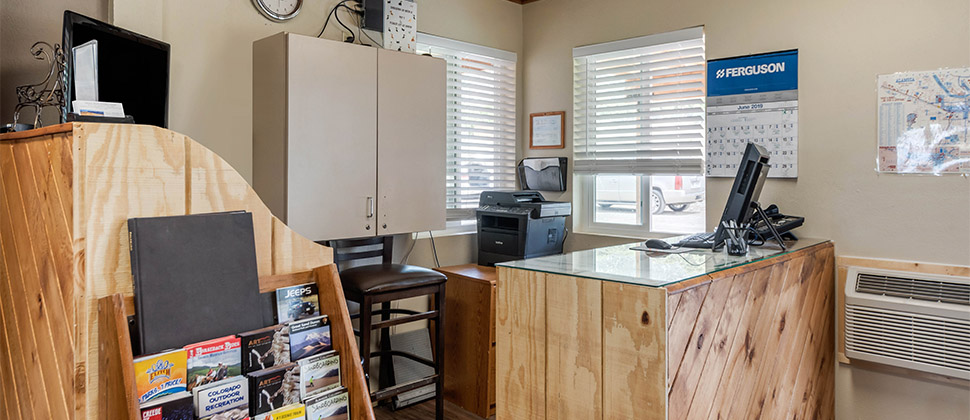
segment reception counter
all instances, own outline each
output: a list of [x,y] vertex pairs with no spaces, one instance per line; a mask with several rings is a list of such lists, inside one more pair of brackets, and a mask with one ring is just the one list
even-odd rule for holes
[[832,419],[834,415],[834,249],[831,241],[802,238],[783,251],[774,244],[753,248],[744,258],[701,249],[681,254],[649,253],[630,249],[635,243],[499,264],[496,309],[496,419],[748,419],[809,418]]

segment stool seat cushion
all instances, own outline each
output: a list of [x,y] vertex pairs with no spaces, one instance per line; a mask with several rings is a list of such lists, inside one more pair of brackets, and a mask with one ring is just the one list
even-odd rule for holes
[[376,264],[355,267],[342,270],[339,274],[344,290],[359,295],[389,292],[444,283],[448,279],[445,275],[433,270],[417,266],[397,264]]

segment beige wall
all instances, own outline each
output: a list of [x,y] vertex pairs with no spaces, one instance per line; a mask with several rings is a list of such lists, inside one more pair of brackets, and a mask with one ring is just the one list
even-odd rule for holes
[[[0,5],[0,52],[0,102],[0,124],[5,124],[13,121],[14,108],[17,103],[15,88],[21,85],[40,83],[46,76],[49,68],[47,62],[34,59],[30,54],[29,49],[36,41],[45,41],[52,44],[61,44],[63,13],[66,8],[97,19],[104,20],[108,18],[108,0],[32,0],[28,1],[10,0],[1,0]],[[50,108],[43,113],[44,124],[58,124],[58,113]],[[20,122],[32,123],[34,115],[32,111],[23,111]]]
[[[799,230],[803,235],[835,239],[837,254],[969,265],[970,261],[970,178],[952,177],[877,175],[874,171],[876,122],[875,75],[899,71],[936,69],[943,67],[970,67],[970,3],[966,0],[913,1],[889,0],[858,1],[692,0],[669,1],[629,0],[544,0],[523,6],[524,84],[522,116],[532,112],[567,110],[567,122],[572,118],[571,79],[571,48],[705,24],[708,59],[795,48],[800,50],[800,114],[799,179],[790,181],[768,180],[762,202],[777,203],[786,212],[806,216],[806,225]],[[840,366],[837,373],[837,417],[847,419],[966,419],[970,414],[970,393],[968,389]],[[719,217],[731,179],[708,179],[707,219],[709,228]],[[519,150],[526,156],[556,154],[529,151],[523,138]],[[567,152],[572,137],[567,133]]]
[[[506,0],[418,0],[418,29],[422,32],[517,53],[518,57],[518,72],[522,74],[522,7]],[[477,261],[477,236],[473,234],[436,237],[435,242],[440,266],[465,264]],[[429,238],[417,240],[408,263],[429,267],[435,267]],[[410,239],[398,240],[397,253],[402,252]],[[524,88],[521,79],[517,79],[517,91],[522,92]],[[523,97],[520,93],[517,97],[517,107],[522,108]],[[520,137],[523,125],[520,118],[518,126]]]
[[[114,24],[170,43],[172,47],[171,58],[170,128],[188,135],[215,151],[237,169],[247,180],[251,180],[252,169],[251,126],[252,98],[252,41],[283,31],[316,36],[322,27],[324,19],[337,0],[305,1],[302,12],[288,23],[274,23],[262,17],[248,0],[110,0]],[[419,31],[516,52],[521,50],[521,7],[504,0],[418,0]],[[332,19],[324,37],[335,40],[342,37],[340,26]],[[345,11],[340,11],[343,20],[347,22]]]
[[[250,181],[252,172],[251,122],[252,102],[252,41],[282,31],[314,35],[318,33],[328,12],[338,0],[306,1],[300,14],[290,22],[282,24],[271,22],[259,15],[249,0],[206,0],[203,8],[197,0],[112,0],[111,11],[116,25],[160,39],[172,45],[170,111],[170,128],[188,135],[218,153]],[[522,54],[522,7],[505,0],[418,0],[418,31]],[[468,263],[476,251],[474,234],[437,239],[440,262],[445,265]],[[416,246],[410,262],[433,267],[429,242],[424,238]],[[342,36],[336,21],[331,21],[324,37],[335,40]]]
[[[875,75],[897,71],[970,66],[970,4],[967,0],[909,1],[763,1],[544,0],[521,7],[506,0],[419,0],[419,31],[519,53],[519,156],[570,156],[571,135],[565,151],[528,151],[526,116],[532,112],[567,110],[567,125],[572,118],[570,48],[705,24],[709,58],[794,48],[800,49],[801,118],[800,179],[792,181],[770,180],[765,188],[764,202],[776,202],[785,210],[808,218],[802,234],[835,239],[838,254],[970,265],[970,179],[954,177],[905,177],[874,174]],[[59,42],[61,12],[67,7],[172,44],[170,128],[188,135],[220,154],[247,179],[251,179],[251,41],[282,31],[315,35],[335,0],[307,1],[300,16],[283,25],[263,19],[247,0],[3,0],[0,6],[0,66],[0,121],[9,122],[15,102],[13,86],[31,81],[41,65],[26,56],[26,49],[37,39]],[[966,419],[970,412],[970,393],[964,388],[839,366],[837,377],[837,415],[845,419],[902,418]],[[441,265],[469,263],[477,259],[476,235],[456,235],[435,240]],[[729,179],[708,180],[708,226],[718,218]],[[567,251],[626,242],[622,239],[573,233],[567,241]],[[430,240],[417,241],[409,262],[433,267]],[[333,21],[326,36],[333,39],[341,36]],[[550,199],[571,200],[571,193],[546,195]],[[410,241],[400,237],[397,248],[400,256]]]

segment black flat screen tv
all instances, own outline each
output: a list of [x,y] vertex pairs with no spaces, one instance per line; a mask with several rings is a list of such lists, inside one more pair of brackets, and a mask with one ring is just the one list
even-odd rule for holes
[[65,100],[64,119],[71,110],[71,104],[74,99],[74,73],[72,48],[96,39],[98,43],[98,100],[104,102],[122,102],[126,114],[131,115],[136,123],[168,128],[168,110],[170,45],[162,42],[68,10],[64,12],[62,45],[66,60]]

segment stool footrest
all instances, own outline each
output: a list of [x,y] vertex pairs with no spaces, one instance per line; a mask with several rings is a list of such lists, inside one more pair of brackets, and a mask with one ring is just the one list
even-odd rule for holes
[[432,384],[436,382],[438,375],[436,374],[425,378],[386,388],[371,393],[371,397],[372,401],[380,401],[400,394],[406,392]]
[[372,311],[372,316],[376,316],[381,315],[385,313],[390,314],[398,314],[411,315],[420,313],[414,310],[400,308],[390,308],[386,310],[383,309]]
[[377,357],[385,355],[405,357],[406,358],[433,368],[436,368],[435,363],[431,360],[418,356],[414,354],[401,351],[393,350],[386,351],[378,351],[370,353],[370,357]]

